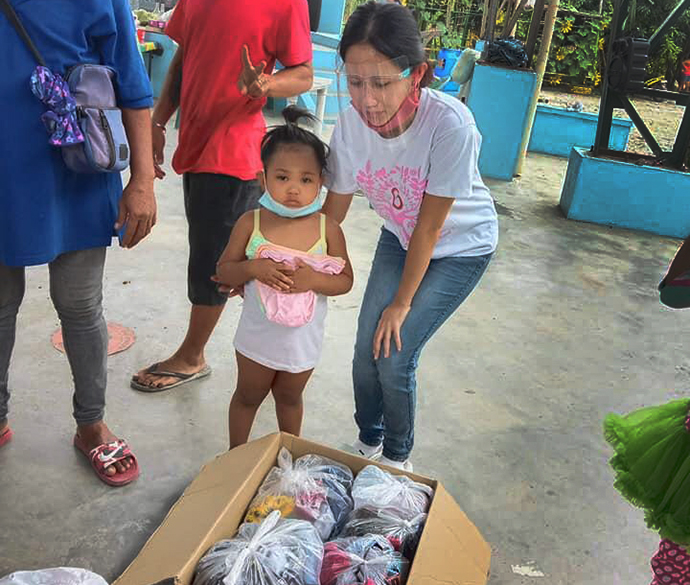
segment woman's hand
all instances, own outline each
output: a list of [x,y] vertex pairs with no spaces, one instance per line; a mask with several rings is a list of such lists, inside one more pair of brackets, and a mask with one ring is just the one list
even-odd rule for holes
[[378,360],[381,354],[381,348],[383,345],[383,357],[386,358],[390,357],[390,351],[391,339],[394,340],[398,351],[402,351],[402,345],[400,332],[403,324],[410,310],[411,306],[394,301],[383,311],[376,331],[374,336],[373,351],[375,360]]
[[114,229],[118,231],[125,225],[125,231],[122,241],[122,248],[132,248],[149,235],[157,220],[157,206],[154,193],[152,177],[140,179],[133,174],[123,192],[119,206],[119,214]]
[[292,293],[301,293],[313,290],[315,289],[318,272],[297,257],[296,262],[297,267],[291,277],[293,284],[289,291]]

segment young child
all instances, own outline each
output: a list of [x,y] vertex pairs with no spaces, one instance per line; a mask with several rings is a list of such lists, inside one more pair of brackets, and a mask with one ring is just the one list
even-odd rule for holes
[[690,585],[690,554],[687,550],[690,545],[690,421],[688,417],[690,399],[681,399],[659,406],[647,407],[623,416],[611,414],[606,417],[604,424],[605,437],[615,450],[615,454],[610,463],[616,474],[615,487],[629,502],[645,511],[645,519],[648,527],[658,532],[662,539],[659,549],[651,561],[654,578],[651,585]]
[[660,295],[660,300],[666,307],[677,309],[682,309],[690,307],[690,237],[688,237],[679,248],[658,288]]
[[[651,585],[690,585],[690,542],[690,399],[681,399],[659,406],[642,408],[624,416],[609,414],[604,421],[604,436],[616,452],[610,463],[616,474],[614,485],[629,502],[644,510],[647,526],[660,534],[662,541],[651,562],[654,578]],[[671,308],[685,308],[690,306],[690,247],[688,238],[679,249],[659,287],[661,303]]]
[[260,202],[262,208],[244,214],[233,229],[227,246],[218,263],[214,280],[226,288],[244,289],[243,307],[234,342],[238,369],[237,386],[229,408],[230,449],[247,442],[257,410],[270,391],[274,395],[279,430],[300,435],[303,414],[302,393],[321,354],[328,297],[348,293],[353,285],[353,275],[342,230],[337,223],[320,213],[321,203],[319,196],[329,149],[316,135],[296,124],[301,117],[314,118],[309,114],[291,105],[282,112],[287,124],[271,129],[262,140],[261,155],[264,168],[260,181],[265,192]]
[[690,55],[681,63],[680,82],[680,86],[679,88],[681,92],[690,92]]

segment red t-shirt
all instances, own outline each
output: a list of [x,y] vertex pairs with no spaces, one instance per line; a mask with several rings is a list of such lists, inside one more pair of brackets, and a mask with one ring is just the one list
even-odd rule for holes
[[263,60],[267,63],[266,72],[271,73],[277,60],[287,68],[312,61],[312,50],[307,0],[179,0],[166,29],[167,35],[179,44],[184,53],[180,105],[180,128],[178,146],[171,164],[177,173],[202,172],[230,175],[244,180],[253,179],[261,168],[260,142],[265,132],[265,123],[262,112],[266,99],[256,100],[240,94],[237,84],[242,68],[241,51],[243,44],[248,44],[250,58],[254,66]]
[[687,60],[682,63],[684,76],[685,75],[688,76],[690,76],[690,60]]

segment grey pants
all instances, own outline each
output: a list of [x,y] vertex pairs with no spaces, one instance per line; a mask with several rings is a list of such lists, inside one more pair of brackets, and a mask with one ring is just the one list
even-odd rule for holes
[[[102,309],[102,285],[106,251],[105,247],[62,254],[49,265],[51,299],[61,322],[65,349],[74,379],[73,413],[78,426],[102,421],[105,405],[105,393],[107,381],[107,353],[108,337],[107,328]],[[8,371],[15,338],[17,312],[23,299],[25,288],[25,268],[0,265],[0,421],[7,419],[9,398],[8,381]]]

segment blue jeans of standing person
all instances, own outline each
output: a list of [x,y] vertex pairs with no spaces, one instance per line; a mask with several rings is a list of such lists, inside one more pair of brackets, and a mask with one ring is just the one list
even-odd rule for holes
[[356,408],[355,419],[360,431],[359,439],[367,445],[376,446],[383,442],[383,456],[395,461],[407,461],[413,448],[416,401],[416,371],[421,351],[428,340],[456,310],[478,284],[490,261],[492,254],[472,257],[451,257],[432,260],[415,296],[409,313],[401,329],[402,351],[398,351],[392,340],[390,357],[384,358],[382,352],[376,361],[373,356],[373,340],[382,312],[395,298],[402,275],[407,253],[400,244],[396,236],[384,228],[380,237],[360,311],[353,364],[353,380]]

